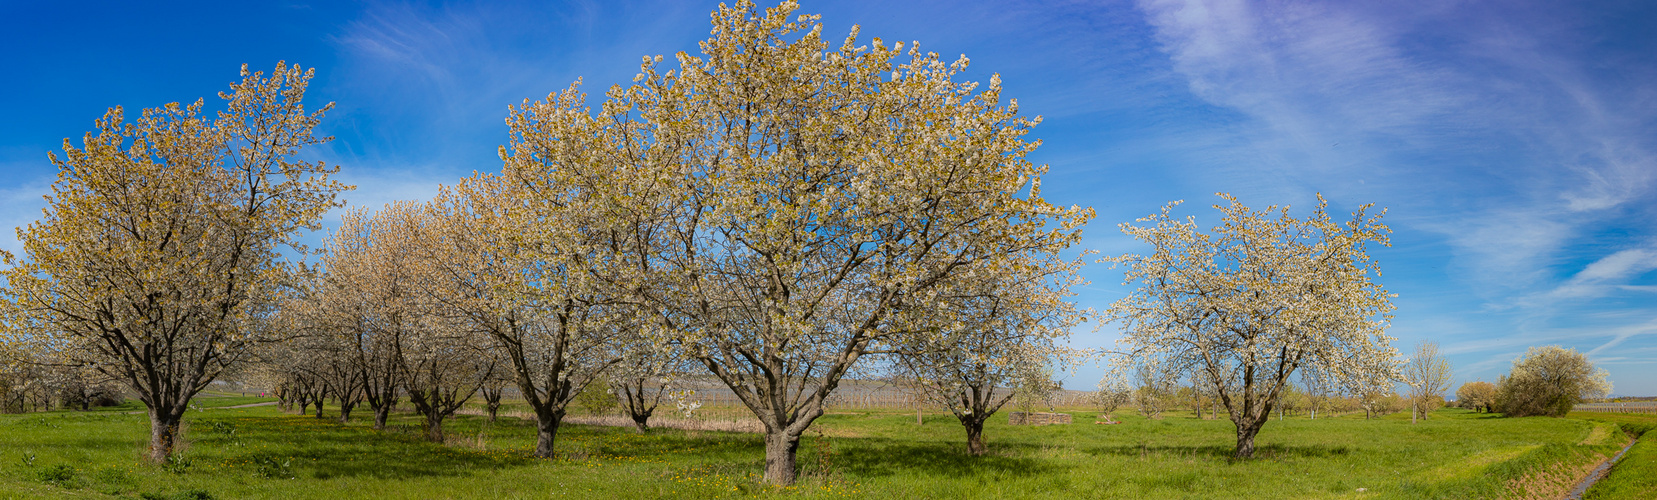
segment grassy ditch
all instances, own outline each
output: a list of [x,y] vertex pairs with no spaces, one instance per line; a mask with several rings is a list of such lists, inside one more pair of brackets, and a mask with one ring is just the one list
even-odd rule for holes
[[1594,484],[1584,495],[1584,499],[1598,500],[1619,499],[1648,499],[1657,498],[1657,432],[1650,432],[1657,428],[1657,416],[1583,412],[1572,412],[1569,417],[1617,425],[1630,436],[1639,436],[1638,440],[1607,475]]

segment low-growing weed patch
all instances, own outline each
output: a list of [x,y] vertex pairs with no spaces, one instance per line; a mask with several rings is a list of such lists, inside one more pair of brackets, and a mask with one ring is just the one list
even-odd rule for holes
[[168,495],[156,493],[146,493],[140,494],[140,498],[147,500],[212,500],[215,498],[205,490],[189,490]]
[[294,460],[290,457],[280,458],[268,456],[257,456],[250,459],[255,468],[253,473],[256,477],[268,479],[292,479],[296,478],[292,465]]
[[44,482],[60,486],[67,486],[73,483],[76,477],[76,472],[73,467],[65,464],[58,464],[42,468],[38,472],[39,479]]
[[194,464],[194,458],[181,453],[167,457],[166,461],[161,466],[162,469],[173,474],[183,474],[189,472]]

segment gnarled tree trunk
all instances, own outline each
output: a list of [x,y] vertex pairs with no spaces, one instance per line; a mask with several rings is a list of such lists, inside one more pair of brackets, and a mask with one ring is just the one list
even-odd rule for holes
[[630,416],[634,423],[635,430],[640,433],[645,433],[648,429],[648,420],[653,412],[651,411],[643,411],[645,412],[632,413]]
[[443,423],[443,416],[435,412],[425,414],[424,424],[425,436],[428,441],[436,443],[440,443],[444,442]]
[[151,439],[147,456],[150,461],[158,463],[165,462],[172,453],[176,447],[178,437],[181,431],[182,417],[184,407],[180,405],[175,408],[152,408],[148,411],[151,423]]
[[1239,428],[1237,434],[1237,441],[1234,456],[1237,458],[1251,458],[1255,449],[1254,440],[1262,425],[1256,425]]
[[797,479],[796,461],[800,434],[790,434],[787,429],[777,431],[768,431],[766,436],[765,473],[765,479],[772,484],[785,485],[793,484]]
[[1269,419],[1274,406],[1269,398],[1262,398],[1264,401],[1245,402],[1241,411],[1233,411],[1233,422],[1237,430],[1237,442],[1234,454],[1235,458],[1251,458],[1255,448],[1254,439]]
[[987,447],[984,441],[983,432],[984,423],[988,416],[981,418],[975,415],[962,418],[961,420],[967,434],[968,446],[968,453],[973,456],[981,456],[987,453]]
[[653,393],[647,385],[651,377],[636,377],[618,384],[624,409],[634,423],[636,431],[642,433],[648,430],[648,420],[658,406],[665,389],[658,387],[654,389]]
[[537,410],[537,440],[534,455],[543,458],[553,458],[556,436],[561,423],[563,410],[547,409],[544,415],[542,411]]

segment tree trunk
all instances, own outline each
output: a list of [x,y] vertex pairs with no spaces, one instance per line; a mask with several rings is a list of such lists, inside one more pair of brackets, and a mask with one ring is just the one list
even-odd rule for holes
[[297,405],[299,409],[299,415],[306,415],[310,404],[308,400],[302,398],[297,401]]
[[324,400],[320,398],[314,402],[314,404],[316,409],[315,413],[315,417],[319,420],[323,418],[323,408]]
[[347,423],[351,412],[356,405],[355,403],[341,401],[340,410],[339,422],[343,424]]
[[1251,458],[1255,449],[1254,442],[1255,438],[1262,426],[1260,423],[1238,428],[1237,441],[1235,453],[1235,458]]
[[783,486],[792,485],[796,480],[797,475],[796,466],[796,455],[800,437],[796,435],[791,435],[784,431],[768,431],[766,437],[766,467],[764,479],[770,484]]
[[631,415],[636,431],[640,433],[644,433],[648,430],[648,426],[647,422],[652,412],[636,412]]
[[172,410],[151,408],[149,412],[151,422],[152,432],[148,456],[149,460],[156,463],[164,463],[175,448],[182,418],[182,410]]
[[498,410],[500,406],[498,399],[497,400],[488,402],[486,406],[488,419],[488,423],[494,423],[497,419]]
[[444,438],[442,426],[443,416],[438,412],[433,411],[426,414],[425,423],[426,439],[431,442],[440,443],[444,443]]
[[535,457],[548,458],[553,458],[555,440],[561,421],[561,416],[552,415],[551,412],[537,412],[537,440],[535,452]]
[[916,411],[916,421],[917,425],[924,425],[922,410],[918,405]]
[[374,430],[383,431],[386,425],[387,418],[390,411],[390,405],[374,408],[375,419],[374,417]]
[[984,420],[974,417],[962,420],[967,434],[968,446],[968,454],[974,456],[983,456],[987,451],[983,436],[983,430]]

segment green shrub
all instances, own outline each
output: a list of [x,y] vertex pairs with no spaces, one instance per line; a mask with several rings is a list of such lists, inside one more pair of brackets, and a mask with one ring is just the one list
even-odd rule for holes
[[612,390],[607,378],[599,377],[591,382],[576,398],[576,403],[593,415],[601,415],[608,414],[619,406],[619,399]]
[[1583,353],[1557,346],[1531,347],[1525,355],[1515,360],[1511,374],[1502,377],[1498,383],[1494,403],[1495,409],[1509,417],[1544,416],[1562,417],[1576,405],[1588,399],[1601,397],[1611,389],[1607,372],[1602,369],[1596,369]]

